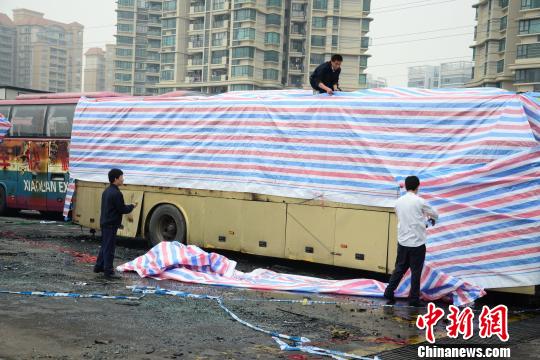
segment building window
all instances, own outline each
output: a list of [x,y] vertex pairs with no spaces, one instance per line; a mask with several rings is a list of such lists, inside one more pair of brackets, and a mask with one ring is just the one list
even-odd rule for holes
[[280,34],[275,32],[266,32],[265,35],[265,44],[279,45],[280,43]]
[[174,80],[174,70],[163,70],[162,72],[161,70],[161,75],[160,79],[163,81],[172,80]]
[[499,6],[502,8],[506,8],[508,5],[508,0],[499,0]]
[[359,66],[362,68],[366,68],[368,63],[368,56],[362,55],[359,58]]
[[310,64],[315,64],[317,65],[321,64],[325,62],[325,55],[323,54],[311,53],[310,56]]
[[279,74],[279,70],[275,69],[264,69],[263,72],[263,80],[278,80]]
[[266,25],[281,25],[281,16],[278,14],[267,14],[266,17]]
[[368,48],[370,39],[369,37],[361,37],[361,48],[366,49]]
[[162,22],[162,28],[165,29],[175,29],[176,27],[176,19],[163,19]]
[[118,0],[118,4],[122,6],[133,7],[134,5],[134,0]]
[[232,49],[232,58],[236,59],[241,58],[249,58],[254,59],[255,49],[254,47],[237,47]]
[[120,32],[133,32],[133,25],[131,24],[124,24],[121,23],[117,24],[117,31]]
[[161,56],[161,62],[164,63],[174,63],[175,61],[175,53],[162,53]]
[[176,36],[174,35],[170,36],[163,36],[162,39],[162,46],[165,47],[175,46]]
[[540,19],[536,19],[524,20],[520,20],[519,23],[519,34],[531,34],[540,33]]
[[362,18],[362,23],[361,27],[362,31],[368,32],[370,27],[370,20],[365,18],[363,20]]
[[540,0],[521,0],[521,9],[527,9],[540,8]]
[[264,61],[280,62],[279,61],[279,52],[277,51],[270,50],[264,52]]
[[501,73],[504,72],[504,59],[497,61],[497,73]]
[[313,17],[312,20],[312,28],[325,29],[326,27],[326,21],[327,21],[325,17]]
[[269,7],[277,7],[281,8],[282,6],[282,0],[267,0],[266,4],[268,8]]
[[153,49],[157,49],[161,48],[161,40],[153,39],[149,39],[148,42],[148,47]]
[[230,90],[233,91],[247,91],[252,90],[254,89],[254,85],[250,84],[232,84],[234,85],[230,85]]
[[226,45],[226,41],[225,40],[227,36],[227,32],[221,32],[217,33],[213,33],[212,36],[212,46],[224,46]]
[[243,65],[239,66],[233,66],[231,70],[231,73],[232,77],[253,77],[253,66],[247,65]]
[[240,9],[235,11],[235,15],[234,17],[235,21],[242,21],[251,20],[255,21],[256,19],[257,13],[255,9]]
[[213,10],[221,10],[225,9],[225,0],[213,0]]
[[503,16],[505,17],[500,18],[500,30],[503,30],[507,28],[507,16]]
[[369,12],[370,10],[371,4],[371,0],[363,0],[363,11],[365,12]]
[[117,14],[118,19],[131,20],[135,19],[134,18],[134,13],[129,11],[118,11]]
[[117,69],[130,70],[132,69],[133,63],[132,62],[122,61],[115,61],[115,68]]
[[327,0],[314,0],[313,3],[313,9],[318,10],[327,10],[328,2]]
[[313,35],[311,37],[311,45],[313,46],[324,47],[326,43],[326,38],[325,36]]
[[116,55],[120,57],[131,57],[133,54],[133,50],[131,49],[120,48],[116,48]]
[[255,29],[253,28],[237,28],[239,29],[234,29],[234,40],[254,40],[255,38]]
[[336,35],[332,35],[332,45],[333,47],[337,47],[339,43],[339,37]]
[[517,57],[518,59],[529,58],[539,58],[540,56],[540,43],[532,43],[534,44],[518,45],[517,48]]
[[120,45],[132,45],[133,43],[133,39],[132,37],[122,36],[117,36],[117,44]]
[[504,38],[499,40],[499,46],[498,51],[501,52],[505,51],[506,39],[507,38]]
[[540,82],[540,68],[534,68],[532,69],[526,69],[516,70],[515,75],[515,81],[521,83],[536,83]]
[[171,0],[173,1],[164,1],[163,4],[163,11],[172,11],[176,10],[177,6],[177,1],[175,0]]
[[359,74],[359,82],[358,82],[360,86],[364,86],[367,85],[367,78],[366,74]]
[[212,64],[220,64],[222,63],[222,59],[227,57],[228,53],[228,50],[220,50],[216,51],[212,51],[211,65]]

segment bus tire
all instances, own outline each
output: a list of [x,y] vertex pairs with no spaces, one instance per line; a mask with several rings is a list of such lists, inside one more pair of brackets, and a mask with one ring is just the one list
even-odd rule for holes
[[0,186],[0,216],[7,216],[14,215],[18,212],[16,209],[12,209],[8,208],[7,203],[7,196],[5,188],[2,186]]
[[183,215],[175,206],[168,204],[164,204],[158,206],[153,212],[150,219],[148,229],[148,234],[147,236],[150,246],[154,246],[163,241],[177,241],[182,243],[186,243],[186,223]]

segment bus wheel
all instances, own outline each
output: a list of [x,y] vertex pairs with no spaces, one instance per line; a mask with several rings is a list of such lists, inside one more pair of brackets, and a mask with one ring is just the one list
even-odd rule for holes
[[184,217],[180,211],[173,205],[166,204],[158,206],[152,214],[150,220],[148,230],[148,239],[151,246],[154,246],[163,241],[177,241],[182,243],[186,243],[186,225]]
[[3,186],[0,186],[0,216],[5,216],[14,215],[18,212],[16,209],[12,209],[8,208],[7,203],[7,199],[6,192]]

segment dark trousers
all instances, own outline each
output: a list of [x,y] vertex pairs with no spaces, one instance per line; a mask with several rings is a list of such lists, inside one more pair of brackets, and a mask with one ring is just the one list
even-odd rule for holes
[[411,287],[409,295],[409,301],[417,301],[420,297],[420,281],[425,257],[426,249],[425,245],[417,247],[406,247],[398,244],[398,248],[395,269],[389,281],[389,283],[385,291],[385,297],[392,297],[402,278],[409,267],[411,270]]
[[114,268],[113,264],[115,249],[116,235],[118,228],[116,227],[104,227],[101,229],[102,233],[102,242],[100,250],[97,259],[95,267],[97,269],[103,269],[104,273],[110,275],[114,273]]

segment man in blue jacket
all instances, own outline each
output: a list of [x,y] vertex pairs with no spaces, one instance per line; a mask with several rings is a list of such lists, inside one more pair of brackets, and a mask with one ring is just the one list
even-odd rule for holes
[[325,93],[332,95],[335,91],[339,89],[339,78],[341,70],[341,66],[343,59],[341,55],[336,54],[331,57],[331,61],[323,63],[317,67],[310,77],[310,84],[314,91],[314,92]]
[[100,222],[100,226],[102,233],[102,243],[96,263],[94,267],[94,272],[98,273],[103,272],[106,279],[116,279],[121,277],[115,275],[113,263],[115,250],[116,233],[121,226],[123,214],[130,214],[137,204],[125,205],[123,196],[118,186],[123,186],[124,182],[123,172],[119,169],[111,169],[108,174],[110,186],[106,188],[102,194]]

